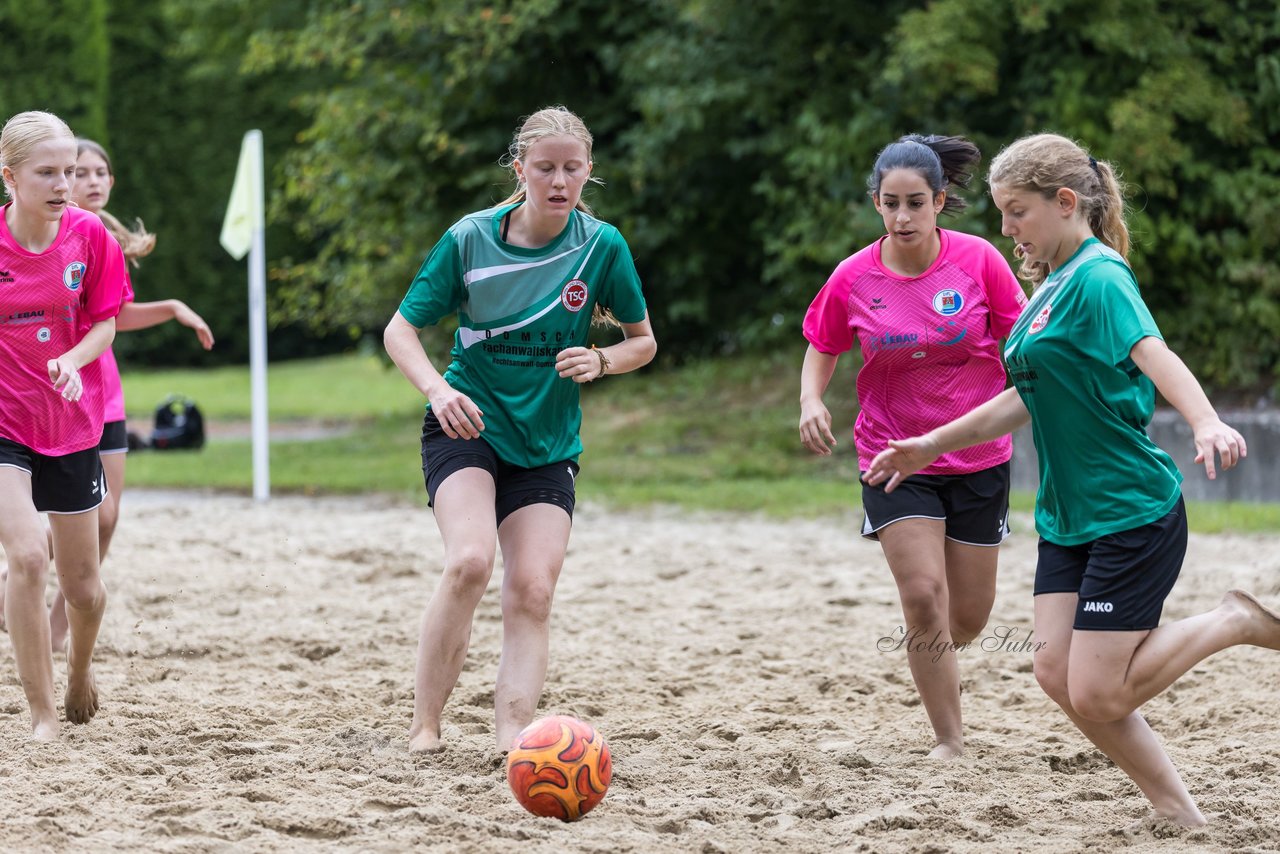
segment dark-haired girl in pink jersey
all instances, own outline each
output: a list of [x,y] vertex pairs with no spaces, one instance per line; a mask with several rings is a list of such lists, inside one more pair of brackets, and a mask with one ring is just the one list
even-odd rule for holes
[[99,356],[111,344],[125,286],[125,267],[121,249],[96,216],[69,205],[76,166],[76,139],[60,118],[44,112],[24,112],[11,118],[0,133],[0,170],[9,200],[0,217],[0,543],[8,561],[5,612],[20,679],[31,710],[34,738],[56,740],[60,726],[54,699],[53,665],[44,595],[49,563],[47,534],[40,512],[48,513],[70,628],[65,715],[73,723],[87,723],[98,710],[98,698],[90,661],[107,599],[99,576],[97,509],[107,488],[98,455],[103,409]]
[[[802,327],[809,344],[802,370],[800,436],[808,449],[826,456],[836,442],[823,398],[840,355],[860,343],[864,364],[857,377],[858,413],[854,434],[861,471],[893,437],[919,434],[949,421],[1002,392],[1006,383],[999,347],[1027,300],[1007,262],[991,244],[978,237],[937,227],[937,216],[964,208],[964,201],[948,192],[952,186],[966,187],[980,154],[965,138],[911,135],[890,144],[879,155],[869,181],[871,197],[888,233],[839,265],[811,304]],[[904,650],[936,739],[930,757],[951,758],[964,753],[956,649],[977,637],[985,626],[994,600],[998,546],[1007,534],[1010,440],[1006,437],[945,456],[888,495],[883,488],[863,484],[864,536],[879,540],[899,590],[905,622],[880,632],[882,651]]]

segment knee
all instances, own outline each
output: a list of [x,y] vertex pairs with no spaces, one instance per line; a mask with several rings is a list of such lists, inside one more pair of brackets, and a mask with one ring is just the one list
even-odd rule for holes
[[540,623],[549,621],[555,585],[549,574],[532,579],[527,579],[516,582],[509,582],[504,589],[503,602],[503,617],[517,617]]
[[43,586],[46,581],[49,563],[49,553],[46,540],[41,539],[30,542],[10,543],[5,552],[8,564],[8,572],[18,583],[38,583]]
[[1034,674],[1037,682],[1048,697],[1064,709],[1072,708],[1067,682],[1067,670],[1065,661],[1045,656],[1037,655],[1034,661]]
[[903,613],[909,625],[936,624],[945,615],[944,605],[946,592],[944,584],[932,578],[921,578],[912,580],[900,586]]
[[494,558],[493,553],[480,549],[462,549],[451,553],[447,559],[442,582],[443,589],[451,596],[478,600],[482,596],[491,576]]
[[76,562],[59,560],[58,573],[60,590],[69,605],[78,610],[93,610],[105,600],[105,593],[98,570],[97,555]]
[[953,642],[962,643],[967,643],[974,640],[985,628],[989,614],[989,609],[979,614],[971,612],[951,614],[951,634]]
[[1133,711],[1115,691],[1109,691],[1095,684],[1071,685],[1069,693],[1071,706],[1078,715],[1087,720],[1100,723],[1114,722],[1125,718]]

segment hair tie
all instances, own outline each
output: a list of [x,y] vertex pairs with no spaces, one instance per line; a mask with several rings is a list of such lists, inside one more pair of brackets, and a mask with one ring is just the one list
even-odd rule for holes
[[1092,170],[1101,178],[1097,160],[1092,156],[1088,157],[1089,164]]

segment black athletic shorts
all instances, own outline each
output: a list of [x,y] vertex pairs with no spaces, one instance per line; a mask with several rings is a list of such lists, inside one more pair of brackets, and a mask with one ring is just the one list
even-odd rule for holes
[[1008,461],[988,469],[963,475],[912,475],[901,481],[892,493],[886,493],[883,485],[862,484],[862,498],[864,513],[862,535],[869,539],[878,539],[877,532],[891,523],[910,518],[945,520],[945,537],[966,545],[997,546],[1009,535],[1008,519],[1009,505],[1009,465]]
[[1152,523],[1074,546],[1059,546],[1040,539],[1034,591],[1035,595],[1064,592],[1077,593],[1079,598],[1074,626],[1076,630],[1139,631],[1154,629],[1158,626],[1164,603],[1180,572],[1187,546],[1187,523],[1184,503],[1181,496],[1171,512]]
[[98,449],[100,454],[128,453],[128,438],[126,420],[104,423],[103,433]]
[[37,511],[58,514],[75,514],[89,511],[99,506],[107,493],[107,486],[97,446],[60,456],[46,456],[8,439],[0,438],[0,467],[11,467],[26,471],[31,477],[32,498]]
[[424,479],[432,507],[438,488],[449,475],[464,468],[481,468],[489,472],[495,483],[496,492],[495,501],[496,520],[499,525],[514,511],[530,504],[551,504],[562,508],[572,518],[576,501],[575,482],[579,469],[578,463],[568,460],[528,469],[499,460],[491,445],[482,438],[472,439],[450,438],[444,431],[434,413],[428,410],[424,419],[421,441],[421,450]]

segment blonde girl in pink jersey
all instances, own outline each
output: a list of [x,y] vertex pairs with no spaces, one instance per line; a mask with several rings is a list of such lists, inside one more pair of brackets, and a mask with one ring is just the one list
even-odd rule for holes
[[[809,345],[801,374],[800,441],[814,453],[828,456],[836,442],[823,398],[840,355],[860,343],[864,363],[857,380],[859,411],[854,434],[861,471],[903,429],[941,425],[1002,392],[1006,383],[999,347],[1027,300],[1003,256],[983,239],[937,227],[937,215],[963,209],[964,201],[948,192],[950,186],[966,187],[981,154],[966,138],[910,135],[890,144],[879,154],[868,185],[887,234],[841,263],[815,298],[803,323]],[[898,588],[905,622],[885,627],[877,646],[886,653],[904,650],[935,737],[929,757],[944,759],[962,755],[964,747],[956,650],[977,637],[985,626],[994,600],[998,547],[1007,534],[1010,443],[1007,437],[946,457],[912,479],[909,490],[887,494],[883,488],[863,484],[864,536],[879,540]]]
[[[109,489],[98,511],[100,561],[105,558],[118,522],[120,502],[125,486],[126,459],[128,450],[123,391],[118,367],[112,350],[108,348],[100,359],[105,391],[104,428],[99,450]],[[81,208],[97,215],[120,244],[127,260],[136,267],[138,258],[145,257],[154,249],[156,238],[138,223],[134,230],[127,227],[106,210],[115,177],[105,148],[92,140],[81,138],[77,141],[77,167],[72,199]],[[213,347],[214,337],[207,323],[181,300],[173,299],[140,303],[133,300],[133,290],[129,286],[115,324],[118,332],[146,329],[173,320],[193,330],[205,351]],[[67,634],[67,624],[63,596],[59,591],[50,609],[51,642],[55,651],[62,648]]]
[[68,677],[64,700],[66,719],[86,724],[100,708],[92,668],[92,657],[107,595],[99,576],[97,509],[106,488],[97,449],[102,429],[102,385],[97,358],[111,343],[125,285],[124,256],[97,217],[69,205],[76,166],[76,140],[66,124],[50,113],[26,112],[13,116],[0,132],[0,170],[9,200],[0,217],[0,380],[0,543],[8,561],[5,610],[19,675],[31,712],[34,738],[55,741],[59,732],[45,591],[49,563],[47,530],[39,513],[48,513],[69,620]]

